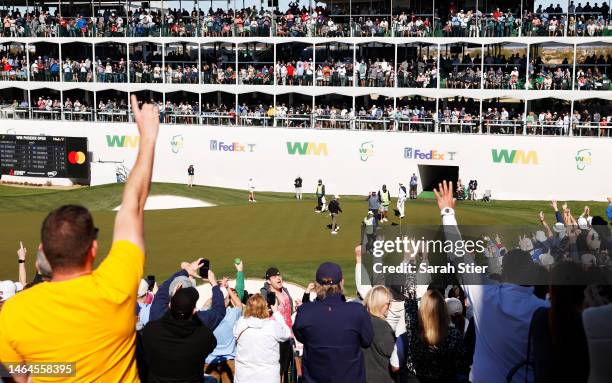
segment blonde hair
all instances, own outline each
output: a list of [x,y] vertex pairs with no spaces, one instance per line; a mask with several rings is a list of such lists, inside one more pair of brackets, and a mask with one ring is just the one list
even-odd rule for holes
[[429,290],[422,296],[418,316],[421,341],[430,346],[440,345],[447,337],[449,324],[449,317],[445,301],[440,293],[435,290]]
[[246,308],[244,312],[244,318],[253,317],[264,319],[269,317],[269,313],[266,301],[261,294],[254,294],[247,300],[246,304]]
[[377,285],[368,291],[368,292],[364,300],[364,304],[368,312],[372,315],[380,318],[385,320],[384,306],[390,303],[391,295],[389,291],[385,286],[381,285]]
[[[324,300],[328,296],[334,294],[343,294],[343,283],[342,281],[338,284],[320,284],[317,282],[315,282],[315,290],[318,300]],[[327,282],[327,279],[323,280]]]

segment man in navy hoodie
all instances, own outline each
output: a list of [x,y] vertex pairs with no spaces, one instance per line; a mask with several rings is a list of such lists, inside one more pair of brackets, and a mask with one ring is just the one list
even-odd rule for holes
[[[150,311],[150,322],[159,319],[168,311],[171,297],[177,289],[179,284],[184,288],[189,287],[193,287],[190,283],[189,276],[196,277],[201,266],[201,258],[191,263],[184,262],[180,265],[182,269],[173,275],[160,286],[153,301]],[[217,327],[224,317],[226,310],[223,295],[217,282],[214,273],[209,270],[208,275],[208,279],[212,286],[212,307],[208,310],[200,310],[195,313],[202,323],[212,331]],[[176,279],[177,282],[173,284]]]
[[313,382],[320,383],[330,382],[337,383],[366,383],[364,359],[362,349],[370,346],[373,339],[373,330],[370,318],[363,305],[353,302],[345,302],[342,295],[344,281],[340,267],[336,263],[327,262],[320,265],[317,271],[315,288],[317,292],[317,301],[306,303],[299,307],[293,328],[296,339],[304,344],[303,377],[305,383]]

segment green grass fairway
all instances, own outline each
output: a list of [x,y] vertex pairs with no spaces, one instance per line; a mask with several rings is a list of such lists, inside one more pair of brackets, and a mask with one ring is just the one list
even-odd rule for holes
[[[344,269],[348,294],[354,295],[354,267],[353,248],[359,242],[360,224],[367,211],[365,197],[341,197],[341,206],[344,212],[339,219],[341,229],[338,235],[332,236],[326,226],[330,221],[328,214],[314,214],[315,198],[306,194],[304,200],[296,201],[290,193],[257,193],[257,204],[248,203],[246,191],[207,187],[196,187],[189,189],[179,184],[153,184],[152,194],[186,196],[203,200],[218,205],[214,207],[150,211],[146,211],[146,229],[147,257],[145,274],[155,274],[158,280],[166,278],[178,269],[181,261],[205,257],[211,259],[211,268],[219,275],[234,276],[233,259],[239,257],[244,260],[246,276],[262,278],[266,268],[273,265],[278,267],[286,279],[303,284],[313,279],[316,268],[321,262],[329,260],[339,263]],[[0,279],[17,279],[16,252],[20,239],[29,250],[27,265],[30,280],[34,272],[35,249],[39,242],[41,222],[50,210],[62,204],[73,203],[84,205],[93,211],[96,224],[100,229],[100,252],[98,261],[103,259],[109,249],[115,212],[110,211],[120,203],[122,188],[120,184],[70,190],[49,190],[0,186]],[[467,201],[458,203],[457,214],[460,223],[478,225],[535,223],[540,210],[546,211],[549,222],[555,221],[547,202],[495,201],[488,204]],[[440,218],[435,200],[419,200],[406,202],[407,224],[439,224]],[[605,202],[589,203],[593,215],[603,214],[606,206]],[[582,212],[584,203],[573,202],[569,204],[573,212]]]

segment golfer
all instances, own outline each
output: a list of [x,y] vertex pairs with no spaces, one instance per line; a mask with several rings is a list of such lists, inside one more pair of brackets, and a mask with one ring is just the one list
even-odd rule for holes
[[399,185],[397,204],[397,210],[399,211],[399,215],[400,219],[405,217],[404,216],[405,206],[405,202],[407,198],[407,191],[404,185],[400,182]]
[[187,187],[193,187],[194,176],[195,172],[194,167],[191,163],[188,168],[187,170],[188,174],[188,183]]
[[337,234],[340,227],[337,223],[337,218],[338,214],[342,212],[339,201],[340,197],[338,195],[334,195],[333,199],[330,202],[328,208],[329,209],[332,220],[331,227],[331,234]]
[[255,185],[254,187],[254,182],[253,178],[249,178],[248,186],[249,196],[249,202],[256,202],[254,195]]

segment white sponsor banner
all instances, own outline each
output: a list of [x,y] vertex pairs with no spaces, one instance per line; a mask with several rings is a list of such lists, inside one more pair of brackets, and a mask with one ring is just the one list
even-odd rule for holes
[[[247,188],[249,178],[253,178],[256,191],[293,191],[293,180],[299,175],[304,179],[303,192],[314,192],[317,180],[322,178],[328,194],[360,195],[377,190],[385,183],[396,197],[399,181],[407,185],[413,172],[419,177],[419,190],[438,179],[454,172],[466,184],[473,179],[478,180],[478,197],[486,190],[491,190],[494,199],[540,200],[603,200],[612,194],[612,183],[609,179],[612,160],[612,140],[603,138],[436,134],[389,132],[239,127],[185,126],[165,125],[160,128],[153,179],[159,182],[187,183],[187,166],[195,165],[195,184],[243,189]],[[134,163],[138,142],[138,131],[133,124],[69,123],[38,121],[10,128],[20,134],[42,134],[69,136],[88,136],[92,160],[92,184],[108,183],[128,172]]]

